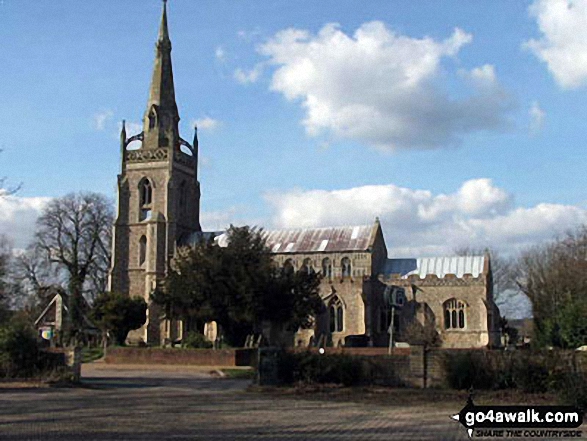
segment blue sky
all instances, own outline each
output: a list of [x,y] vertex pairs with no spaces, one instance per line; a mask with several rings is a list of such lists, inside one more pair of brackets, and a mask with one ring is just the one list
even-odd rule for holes
[[[191,141],[193,123],[199,121],[203,228],[218,229],[233,223],[255,223],[271,228],[369,223],[380,216],[391,257],[449,254],[460,246],[492,247],[509,254],[541,242],[587,221],[586,166],[587,5],[585,1],[367,1],[207,1],[169,0],[169,20],[176,89],[183,137]],[[4,0],[0,2],[0,115],[0,175],[24,186],[16,196],[0,200],[0,231],[11,237],[16,247],[24,247],[34,227],[34,220],[47,200],[74,191],[99,191],[114,199],[119,160],[118,134],[120,121],[125,118],[133,132],[145,109],[161,6],[161,1],[57,1]]]

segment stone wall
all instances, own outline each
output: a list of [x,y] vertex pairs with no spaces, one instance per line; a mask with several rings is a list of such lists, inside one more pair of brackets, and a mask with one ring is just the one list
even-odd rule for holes
[[67,348],[48,348],[41,351],[41,359],[45,369],[51,370],[52,369],[66,369],[70,377],[73,382],[79,382],[81,375],[81,352],[80,348],[75,348],[71,349]]
[[[408,296],[408,303],[423,305],[427,312],[425,321],[432,324],[441,336],[443,348],[480,348],[488,345],[493,346],[499,346],[498,312],[494,304],[490,287],[490,283],[485,275],[481,274],[477,277],[467,274],[460,278],[448,273],[445,277],[441,278],[434,275],[429,275],[422,279],[416,275],[404,280],[398,276],[390,277],[384,281],[389,284],[404,287]],[[444,322],[444,305],[450,298],[465,303],[465,323],[463,328],[447,328]],[[423,323],[424,317],[418,317],[419,321]]]

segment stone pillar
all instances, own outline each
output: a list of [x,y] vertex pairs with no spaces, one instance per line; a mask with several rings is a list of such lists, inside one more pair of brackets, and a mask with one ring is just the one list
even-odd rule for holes
[[412,380],[412,384],[416,387],[424,388],[427,386],[426,371],[426,366],[425,351],[423,346],[419,345],[411,345],[410,350],[411,350],[409,359],[410,363],[410,372]]
[[81,350],[79,347],[75,347],[66,353],[66,364],[70,369],[72,376],[72,381],[76,383],[80,382],[81,374]]

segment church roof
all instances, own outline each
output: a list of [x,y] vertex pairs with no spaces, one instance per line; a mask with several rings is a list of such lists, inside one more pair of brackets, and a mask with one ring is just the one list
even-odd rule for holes
[[371,236],[373,229],[373,225],[361,225],[359,226],[348,226],[301,229],[272,230],[264,231],[263,234],[271,251],[277,254],[290,253],[327,252],[358,251],[365,251],[369,249],[371,242]]
[[426,278],[426,275],[432,274],[441,278],[449,274],[453,274],[460,278],[465,274],[471,274],[474,278],[483,273],[485,261],[485,256],[452,256],[450,257],[441,257],[419,258],[387,259],[384,269],[384,273],[388,275],[401,275],[403,279],[415,274],[422,278]]
[[[359,226],[349,226],[314,228],[307,228],[276,230],[263,230],[262,234],[266,241],[267,245],[273,253],[278,254],[293,253],[328,252],[359,251],[367,251],[371,245],[374,225],[361,225]],[[213,237],[220,246],[226,246],[228,238],[225,232],[199,232],[192,234],[178,245],[185,245],[194,244]]]

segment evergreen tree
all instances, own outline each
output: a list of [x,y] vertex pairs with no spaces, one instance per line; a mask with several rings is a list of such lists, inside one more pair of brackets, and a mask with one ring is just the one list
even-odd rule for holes
[[144,299],[140,298],[131,298],[122,294],[106,292],[96,298],[91,314],[92,318],[105,334],[110,333],[114,336],[115,340],[118,345],[124,345],[127,336],[130,331],[137,329],[146,323],[146,317],[147,305]]
[[162,287],[153,293],[152,300],[162,306],[167,317],[181,319],[187,322],[190,330],[202,331],[205,322],[214,320],[220,324],[229,343],[238,346],[242,345],[247,335],[261,332],[263,322],[279,323],[291,330],[310,325],[312,316],[321,312],[324,305],[319,295],[320,275],[313,273],[309,274],[302,272],[291,274],[276,267],[260,230],[254,228],[231,226],[228,231],[228,245],[223,248],[212,241],[199,243],[192,248],[181,249],[174,261],[171,270]]

